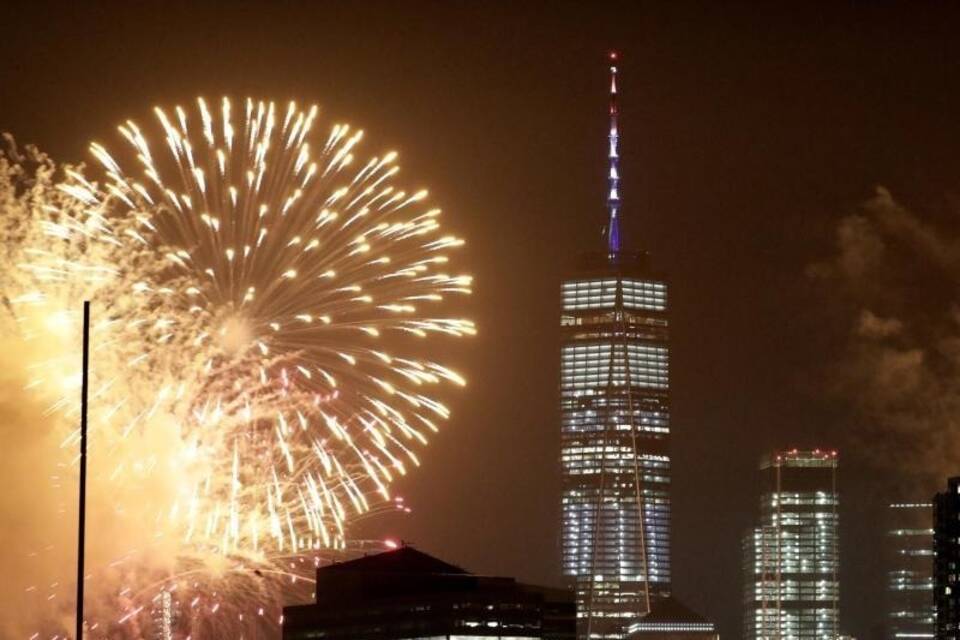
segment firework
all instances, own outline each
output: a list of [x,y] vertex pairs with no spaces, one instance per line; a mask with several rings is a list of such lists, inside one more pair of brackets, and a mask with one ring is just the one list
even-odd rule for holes
[[[337,124],[324,137],[313,134],[317,112],[249,100],[236,109],[226,98],[212,111],[201,98],[195,111],[156,109],[154,125],[142,128],[130,120],[118,128],[127,144],[112,152],[97,142],[90,147],[102,170],[95,178],[72,170],[59,191],[64,199],[45,208],[37,235],[16,244],[27,248],[15,260],[27,283],[19,283],[9,303],[19,327],[74,339],[79,329],[67,306],[86,296],[94,300],[91,438],[91,464],[123,528],[134,527],[140,548],[114,562],[126,568],[115,586],[125,601],[113,625],[150,617],[150,602],[180,588],[180,603],[214,612],[227,590],[236,601],[263,592],[263,575],[285,579],[311,573],[313,564],[303,558],[346,546],[349,521],[391,501],[390,483],[419,463],[418,451],[449,413],[434,393],[442,384],[464,385],[459,374],[427,357],[433,337],[473,335],[471,321],[446,315],[447,300],[470,291],[471,277],[449,272],[448,257],[463,241],[440,232],[439,210],[426,205],[427,191],[407,192],[392,184],[398,171],[395,152],[360,161],[355,158],[363,133]],[[30,384],[64,417],[76,414],[77,362],[56,349],[33,365]],[[66,451],[76,446],[76,435],[71,426],[61,442]]]

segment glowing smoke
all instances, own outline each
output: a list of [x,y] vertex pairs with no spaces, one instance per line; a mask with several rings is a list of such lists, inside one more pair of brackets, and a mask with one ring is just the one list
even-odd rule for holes
[[956,436],[960,409],[960,236],[956,232],[955,214],[931,212],[922,218],[896,202],[888,191],[881,188],[857,212],[842,219],[837,230],[837,251],[833,259],[810,267],[810,274],[822,282],[832,298],[842,302],[841,320],[849,325],[848,345],[833,369],[835,389],[856,411],[854,436],[864,444],[863,450],[889,470],[901,472],[898,479],[918,482],[928,490],[947,475],[960,472],[960,439]]

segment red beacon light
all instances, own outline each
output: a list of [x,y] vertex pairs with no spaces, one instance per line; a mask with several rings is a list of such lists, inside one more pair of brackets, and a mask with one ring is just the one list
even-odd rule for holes
[[610,51],[609,54],[609,60],[614,61],[618,60],[618,53],[615,51]]

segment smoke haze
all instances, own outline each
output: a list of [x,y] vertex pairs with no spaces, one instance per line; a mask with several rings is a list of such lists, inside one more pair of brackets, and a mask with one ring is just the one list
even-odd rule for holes
[[960,275],[960,238],[955,232],[958,214],[951,208],[919,214],[898,203],[886,189],[881,188],[855,212],[843,218],[836,229],[836,252],[831,259],[811,266],[809,272],[840,305],[841,321],[847,323],[847,342],[839,360],[831,365],[831,388],[854,412],[853,438],[865,445],[862,450],[884,469],[900,472],[901,479],[927,487],[939,486],[945,476],[960,473],[960,445],[956,433],[956,421],[960,411],[960,305],[956,304]]

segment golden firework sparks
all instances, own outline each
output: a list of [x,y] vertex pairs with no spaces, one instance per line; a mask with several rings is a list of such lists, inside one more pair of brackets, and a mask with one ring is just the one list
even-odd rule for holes
[[[9,302],[19,326],[63,346],[78,335],[77,317],[69,311],[82,296],[94,299],[91,457],[105,451],[97,473],[120,514],[146,538],[162,540],[168,566],[190,567],[191,584],[203,584],[203,573],[232,572],[345,545],[348,521],[391,501],[390,483],[419,463],[418,451],[450,412],[434,393],[442,384],[465,385],[462,375],[426,356],[436,349],[426,337],[473,335],[472,321],[447,315],[449,299],[471,292],[471,277],[450,271],[449,257],[464,241],[441,232],[439,209],[427,206],[427,190],[406,191],[395,185],[397,153],[391,152],[362,161],[356,157],[364,132],[334,124],[326,136],[314,134],[318,108],[278,110],[273,103],[247,100],[238,111],[225,98],[214,111],[200,98],[195,111],[155,109],[156,122],[144,128],[130,120],[118,128],[127,145],[116,153],[96,142],[90,148],[103,170],[96,178],[72,171],[59,190],[64,202],[51,203],[41,222],[42,235],[22,241],[16,267],[25,275]],[[79,375],[73,357],[54,353],[34,364],[31,384],[62,416],[74,416]],[[145,603],[133,597],[119,620],[137,619]],[[65,451],[75,448],[77,435],[71,427],[61,440]],[[220,607],[218,599],[193,601],[193,607]],[[283,566],[277,576],[299,575],[294,567]]]

